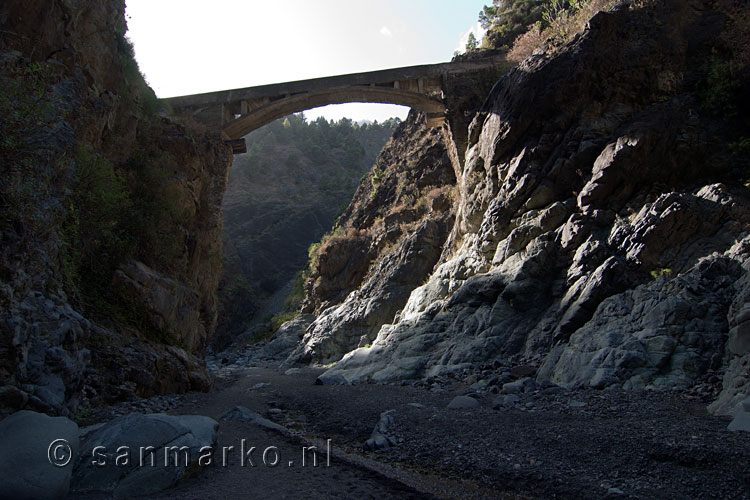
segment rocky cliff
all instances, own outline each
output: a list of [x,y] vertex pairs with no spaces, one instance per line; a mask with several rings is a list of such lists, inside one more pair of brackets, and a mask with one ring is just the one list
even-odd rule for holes
[[406,302],[411,291],[425,280],[438,260],[453,220],[451,200],[454,195],[455,174],[440,130],[426,128],[424,116],[412,112],[406,122],[398,128],[379,156],[369,175],[359,187],[352,202],[340,218],[335,229],[312,254],[307,297],[302,309],[302,313],[314,313],[318,316],[308,328],[304,341],[288,361],[312,360],[325,363],[337,360],[342,353],[372,342],[381,325],[390,321],[394,315]]
[[192,133],[166,114],[139,72],[125,30],[124,1],[84,2],[66,0],[54,3],[9,1],[0,4],[0,177],[0,238],[3,248],[0,258],[0,404],[2,413],[24,408],[67,415],[83,404],[207,387],[210,381],[200,358],[216,323],[216,289],[221,269],[221,200],[232,155],[219,139]]
[[[630,2],[594,16],[581,34],[557,50],[537,51],[498,81],[468,128],[468,143],[454,171],[449,160],[450,138],[461,134],[422,130],[417,116],[410,117],[377,162],[386,175],[363,185],[345,215],[347,235],[322,245],[308,292],[306,311],[317,314],[289,361],[336,362],[320,379],[328,384],[456,376],[491,377],[494,366],[520,365],[540,383],[601,388],[652,389],[691,388],[718,398],[711,410],[728,413],[750,389],[750,350],[746,300],[750,268],[750,193],[748,189],[747,102],[740,99],[740,90],[748,86],[748,70],[730,31],[747,28],[746,18],[733,18],[709,1]],[[422,178],[423,184],[441,192],[420,209],[397,210],[394,201],[407,185],[413,192]]]

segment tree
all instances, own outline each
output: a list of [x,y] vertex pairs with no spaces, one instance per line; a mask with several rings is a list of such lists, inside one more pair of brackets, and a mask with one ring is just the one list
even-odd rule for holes
[[473,32],[470,32],[466,43],[466,51],[469,52],[477,49],[479,45],[479,43],[476,37]]
[[508,50],[513,44],[517,37],[525,32],[538,21],[542,20],[543,9],[556,0],[493,0],[492,5],[484,7],[479,14],[479,21],[481,25],[487,32],[482,43],[483,47]]

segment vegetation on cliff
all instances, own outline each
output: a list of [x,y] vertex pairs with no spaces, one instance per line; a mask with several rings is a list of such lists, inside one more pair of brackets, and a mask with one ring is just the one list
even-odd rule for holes
[[[498,49],[507,53],[509,60],[518,63],[537,49],[546,48],[547,52],[568,43],[577,35],[583,32],[588,22],[597,12],[609,10],[618,6],[628,6],[632,8],[640,8],[657,5],[657,0],[636,0],[632,1],[618,0],[493,0],[492,4],[485,6],[479,14],[479,21],[486,33],[479,47],[487,49]],[[732,72],[747,64],[750,52],[750,21],[747,7],[742,1],[732,0],[718,0],[713,3],[713,8],[727,16],[727,23],[723,38],[723,50],[730,52]],[[717,66],[716,74],[729,70]],[[467,44],[467,52],[471,48]]]

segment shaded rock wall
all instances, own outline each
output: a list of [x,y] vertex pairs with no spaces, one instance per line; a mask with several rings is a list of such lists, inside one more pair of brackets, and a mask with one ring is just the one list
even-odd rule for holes
[[[158,110],[158,103],[138,71],[125,37],[124,1],[82,2],[69,0],[54,3],[7,1],[0,4],[0,76],[3,80],[3,135],[1,175],[8,181],[2,186],[0,232],[3,248],[0,265],[0,411],[4,413],[27,407],[49,413],[71,414],[79,405],[134,396],[206,388],[210,382],[200,357],[216,323],[216,290],[221,268],[221,200],[232,155],[218,138],[196,136]],[[83,175],[94,175],[101,197],[79,205],[79,198],[91,195],[78,187]],[[115,206],[142,215],[140,220],[126,220],[118,210],[104,214],[104,206]],[[141,203],[161,203],[160,193],[170,200],[161,211],[148,212]],[[139,242],[127,247],[107,246],[108,241]],[[147,184],[142,178],[154,180],[146,194],[133,189]],[[103,294],[94,293],[82,284],[97,282]],[[94,277],[85,269],[107,269]]]
[[440,261],[427,283],[413,290],[406,305],[392,323],[381,326],[372,345],[353,350],[320,378],[330,381],[387,381],[457,373],[474,364],[499,359],[540,366],[538,379],[568,386],[644,388],[681,388],[702,384],[716,395],[724,372],[724,392],[713,410],[728,411],[748,387],[744,297],[747,281],[750,192],[739,180],[747,173],[747,158],[729,148],[745,125],[742,117],[706,109],[701,97],[726,18],[702,3],[672,1],[648,9],[626,8],[595,15],[585,32],[553,55],[535,54],[508,73],[496,85],[469,129],[468,145],[458,181],[456,220]]

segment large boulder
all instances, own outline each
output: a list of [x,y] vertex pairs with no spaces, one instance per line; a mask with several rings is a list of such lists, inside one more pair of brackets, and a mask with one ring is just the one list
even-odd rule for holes
[[79,429],[75,423],[64,417],[53,417],[24,409],[0,421],[0,434],[4,443],[0,449],[0,500],[45,500],[62,499],[67,495],[73,470],[74,459],[78,452],[79,444]]
[[750,432],[750,397],[747,397],[740,406],[734,418],[727,428],[731,431],[743,431]]
[[[173,486],[194,466],[208,463],[198,461],[202,457],[210,457],[217,440],[218,423],[209,417],[201,416],[171,416],[164,414],[127,415],[95,428],[84,435],[82,442],[82,453],[74,471],[72,490],[79,492],[109,492],[116,498],[127,498],[135,496],[152,494]],[[153,459],[149,451],[153,446]]]
[[290,321],[284,323],[274,335],[269,342],[263,345],[255,355],[256,359],[280,361],[284,360],[293,350],[304,336],[306,330],[310,325],[315,316],[308,314],[302,314]]

